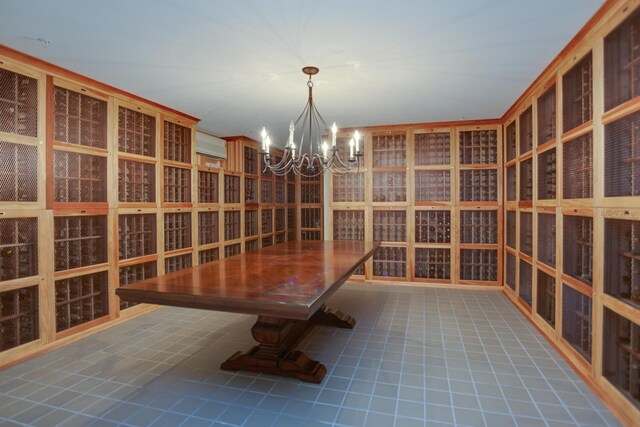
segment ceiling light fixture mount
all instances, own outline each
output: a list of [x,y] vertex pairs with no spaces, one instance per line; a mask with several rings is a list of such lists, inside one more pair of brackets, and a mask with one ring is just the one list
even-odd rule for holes
[[[289,137],[284,149],[284,155],[279,162],[273,164],[270,152],[271,141],[264,126],[261,131],[262,147],[263,169],[271,171],[274,175],[283,176],[290,172],[307,177],[319,176],[327,171],[334,174],[343,174],[359,168],[363,154],[360,149],[360,135],[357,129],[349,143],[349,156],[343,160],[340,155],[342,150],[337,146],[336,138],[338,130],[335,121],[330,128],[317,109],[313,101],[313,85],[312,76],[319,74],[319,68],[314,66],[307,66],[301,69],[304,74],[309,76],[307,84],[309,90],[307,103],[299,117],[289,125]],[[301,121],[299,142],[297,146],[294,139],[296,128]],[[332,139],[330,147],[326,141],[325,137],[330,131]]]

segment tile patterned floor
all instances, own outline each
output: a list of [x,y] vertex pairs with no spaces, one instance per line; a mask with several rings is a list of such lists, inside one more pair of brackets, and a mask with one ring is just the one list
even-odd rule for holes
[[617,421],[553,348],[500,292],[347,284],[332,299],[332,304],[357,318],[354,331],[317,326],[301,345],[306,352],[326,365],[329,372],[321,386],[262,375],[222,372],[217,366],[236,350],[249,348],[254,342],[249,333],[255,319],[251,316],[166,307],[0,372],[0,425],[67,426],[208,426],[212,425],[255,426],[481,426],[616,426]]

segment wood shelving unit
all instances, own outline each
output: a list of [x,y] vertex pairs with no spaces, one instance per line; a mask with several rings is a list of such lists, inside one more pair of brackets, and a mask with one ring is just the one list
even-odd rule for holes
[[225,172],[224,179],[224,200],[223,198],[225,204],[240,204],[240,177],[236,175],[226,174]]
[[186,254],[173,256],[169,257],[165,257],[164,270],[165,274],[171,273],[192,267],[192,254],[188,253]]
[[552,268],[556,268],[556,215],[552,213],[545,213],[541,212],[537,214],[538,227],[537,248],[537,258],[539,262],[543,263]]
[[118,151],[143,156],[156,157],[156,119],[154,116],[120,106],[119,105],[118,110]]
[[255,251],[259,249],[260,245],[260,241],[259,239],[255,239],[253,240],[249,240],[245,241],[245,246],[244,251],[246,252]]
[[407,185],[406,172],[399,172],[373,171],[373,202],[388,203],[399,202],[406,203],[407,199]]
[[0,292],[0,306],[2,309],[0,312],[0,352],[5,351],[36,340],[40,339],[39,326],[39,299],[38,286],[27,287]]
[[342,175],[337,175],[333,177],[333,187],[332,200],[334,203],[341,202],[365,202],[365,172],[353,172]]
[[460,280],[492,282],[497,281],[498,273],[498,254],[497,250],[487,249],[460,249]]
[[260,204],[270,204],[274,203],[273,190],[273,180],[269,179],[261,179],[260,200]]
[[66,203],[78,202],[83,203],[107,202],[107,157],[69,151],[55,150],[53,154],[53,198],[55,202]]
[[554,147],[538,154],[537,159],[538,159],[537,166],[538,179],[537,180],[538,192],[537,196],[539,200],[552,200],[556,198],[557,192],[556,152]]
[[406,135],[404,132],[394,133],[385,133],[381,134],[374,134],[372,137],[372,159],[374,168],[400,167],[406,165],[406,156],[407,150],[406,139]]
[[420,204],[420,202],[451,202],[451,175],[449,170],[417,170],[414,175],[415,185],[415,200],[416,204]]
[[[136,282],[157,276],[157,261],[151,261],[138,264],[121,267],[119,270],[119,288]],[[120,310],[122,310],[138,305],[137,303],[122,300],[117,297],[120,302]]]
[[140,257],[157,253],[156,238],[157,233],[156,228],[157,221],[156,214],[128,214],[124,215],[119,215],[118,220],[119,252],[119,260]]
[[533,256],[533,214],[530,212],[520,212],[519,235],[520,238],[519,243],[519,250],[521,253],[531,257]]
[[198,202],[201,204],[217,204],[219,201],[219,174],[216,172],[198,171]]
[[273,231],[273,209],[261,209],[261,234],[271,234]]
[[505,262],[506,266],[505,279],[505,285],[508,286],[514,293],[516,290],[516,264],[517,260],[515,255],[509,252],[506,252],[505,257],[506,258]]
[[588,199],[593,197],[593,148],[592,133],[583,135],[563,144],[563,199]]
[[373,210],[373,240],[380,242],[407,242],[407,237],[408,227],[406,214],[406,210]]
[[514,249],[517,249],[517,236],[516,229],[517,212],[509,210],[506,214],[506,232],[505,230],[506,237],[505,242],[507,247]]
[[564,74],[562,82],[563,92],[563,105],[562,114],[563,132],[566,132],[584,123],[591,121],[593,116],[593,84],[592,53],[589,52],[570,70]]
[[259,211],[256,209],[252,210],[245,210],[245,227],[244,229],[245,237],[249,237],[258,236],[259,232],[259,221],[258,219]]
[[640,363],[640,325],[605,307],[604,312],[604,339],[603,346],[609,350],[603,353],[603,376],[627,399],[638,409],[640,405]]
[[54,271],[60,271],[100,264],[107,262],[107,215],[95,215],[85,216],[80,215],[76,216],[59,216],[54,218]]
[[516,173],[517,167],[515,164],[506,168],[506,201],[517,201],[517,177]]
[[227,258],[241,253],[241,246],[240,242],[235,244],[225,245],[224,248],[224,257]]
[[108,273],[105,271],[95,273],[66,279],[55,281],[55,306],[56,332],[61,332],[92,321],[104,316],[107,316],[109,312],[108,301]]
[[118,159],[118,201],[124,203],[151,203],[155,202],[156,187],[155,164],[123,159]]
[[284,208],[279,208],[275,209],[275,231],[277,232],[281,232],[286,230],[286,209]]
[[451,161],[450,132],[416,132],[414,136],[414,158],[415,166],[426,166],[449,165]]
[[640,221],[606,218],[605,223],[605,234],[604,245],[605,249],[604,278],[604,292],[640,310]]
[[257,178],[245,177],[244,180],[244,201],[245,205],[257,205],[259,202],[258,194],[259,194],[258,188],[258,184],[259,180]]
[[386,247],[382,246],[375,251],[373,257],[373,276],[384,278],[389,278],[406,279],[407,275],[407,248],[403,247]]
[[415,210],[415,243],[419,244],[423,243],[428,244],[451,244],[451,211],[447,210]]
[[605,159],[604,176],[605,182],[604,187],[605,197],[621,197],[640,196],[640,112],[636,112],[605,126]]
[[451,250],[448,248],[425,248],[419,247],[415,249],[415,266],[414,277],[417,279],[424,279],[449,281],[451,277]]
[[4,282],[38,275],[38,260],[39,256],[38,243],[38,218],[0,218],[0,282]]
[[514,119],[505,129],[505,152],[506,156],[505,161],[510,162],[517,157],[517,136],[516,122]]
[[531,201],[533,198],[533,159],[529,157],[529,159],[521,161],[519,165],[520,172],[519,201]]
[[519,296],[524,302],[530,306],[532,306],[532,295],[533,291],[532,274],[532,265],[525,261],[521,259],[519,267]]
[[551,327],[555,327],[556,321],[555,317],[556,315],[556,290],[555,277],[548,274],[545,271],[538,269],[537,274],[537,312]]
[[230,210],[224,212],[224,240],[227,241],[233,240],[240,239],[241,235],[240,233],[241,227],[241,212],[237,210]]
[[191,202],[191,170],[186,168],[165,166],[164,169],[164,203],[187,203]]
[[164,251],[169,252],[182,249],[190,248],[192,245],[192,235],[191,212],[171,212],[164,214]]
[[460,132],[459,148],[460,152],[460,165],[472,165],[477,164],[481,165],[492,164],[497,164],[498,160],[498,154],[497,145],[498,139],[496,130],[484,130],[480,131],[466,131]]
[[58,142],[89,147],[107,149],[107,113],[108,105],[104,100],[62,87],[53,86],[53,101],[54,117],[53,122],[54,130],[54,140]]
[[498,243],[498,211],[494,210],[460,210],[460,243],[475,244],[489,244],[494,245]]
[[563,273],[588,285],[592,285],[593,277],[593,218],[589,217],[564,215],[563,220]]
[[163,158],[169,161],[190,164],[192,163],[192,128],[185,126],[166,120],[164,122],[163,145],[164,149],[163,154],[164,154]]
[[519,152],[521,155],[528,152],[532,150],[533,146],[533,109],[531,106],[519,115]]
[[216,247],[217,248],[205,249],[207,250],[202,250],[198,252],[199,264],[203,264],[217,260],[220,258],[220,249]]
[[0,68],[0,132],[5,132],[13,134],[34,137],[38,137],[38,80],[32,77],[9,69]]
[[640,39],[638,35],[640,30],[639,20],[640,12],[635,10],[611,32],[604,37],[604,104],[605,110],[609,110],[630,100],[640,94],[640,71],[638,67],[640,60]]
[[198,212],[198,245],[201,246],[213,244],[219,241],[219,211],[205,211],[203,212]]
[[592,336],[593,330],[592,325],[593,321],[592,316],[592,299],[565,283],[562,288],[562,338],[587,361],[591,361],[592,353]]
[[0,141],[0,202],[36,202],[38,197],[38,151],[36,146]]
[[549,88],[538,98],[537,103],[537,146],[540,146],[556,138],[556,88],[555,84]]

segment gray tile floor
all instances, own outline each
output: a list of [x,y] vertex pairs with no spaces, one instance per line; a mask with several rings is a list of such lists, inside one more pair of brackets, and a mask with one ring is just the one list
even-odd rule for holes
[[256,319],[252,316],[166,307],[0,372],[0,420],[2,425],[67,426],[106,426],[113,425],[194,426],[225,425],[246,426],[310,426],[321,425],[358,426],[521,426],[618,425],[617,421],[560,356],[500,292],[347,284],[332,299],[332,304],[357,318],[354,331],[317,326],[301,345],[309,355],[324,363],[329,371],[321,386],[263,375],[221,372],[218,365],[235,351],[253,346],[250,329]]

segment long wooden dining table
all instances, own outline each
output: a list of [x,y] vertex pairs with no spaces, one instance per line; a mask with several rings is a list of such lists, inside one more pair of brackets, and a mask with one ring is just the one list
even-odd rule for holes
[[291,241],[226,258],[137,282],[117,289],[116,294],[126,301],[259,315],[251,330],[252,335],[259,344],[247,351],[239,351],[221,364],[221,369],[235,371],[240,370],[292,377],[308,382],[321,383],[326,373],[326,367],[294,348],[314,325],[325,325],[351,329],[356,325],[353,318],[327,306],[326,302],[353,273],[362,264],[372,255],[379,244],[375,242],[351,241]]

